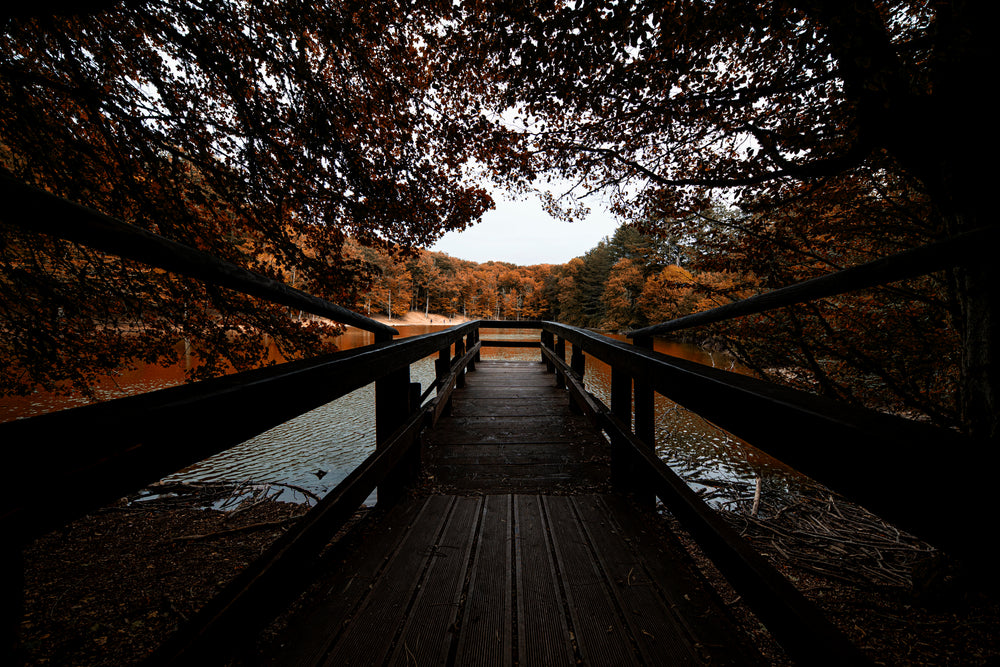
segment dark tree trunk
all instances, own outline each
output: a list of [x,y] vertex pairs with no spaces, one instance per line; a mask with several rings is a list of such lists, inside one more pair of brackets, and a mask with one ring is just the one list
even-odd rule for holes
[[[960,404],[962,421],[970,435],[983,442],[1000,443],[1000,401],[997,396],[1000,379],[998,371],[998,352],[1000,348],[1000,263],[982,261],[957,268],[955,275],[960,316],[959,329],[961,344],[961,387]],[[967,219],[957,215],[953,222],[956,227],[963,222],[961,228],[975,228]]]

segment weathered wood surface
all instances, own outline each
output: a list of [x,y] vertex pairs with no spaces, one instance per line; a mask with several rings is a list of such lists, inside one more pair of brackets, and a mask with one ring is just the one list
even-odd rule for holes
[[608,445],[586,418],[571,412],[566,391],[556,387],[555,375],[546,372],[544,364],[536,362],[486,361],[479,363],[476,372],[467,375],[465,388],[453,395],[451,415],[441,419],[436,428],[424,435],[424,462],[427,476],[434,485],[449,492],[464,492],[472,490],[562,492],[584,489],[605,490],[610,474]]
[[608,490],[608,443],[570,408],[568,395],[540,363],[481,362],[464,387],[453,394],[453,412],[424,436],[425,486],[384,513],[362,532],[346,560],[330,563],[283,634],[264,657],[265,665],[391,664],[396,665],[515,665],[758,664],[759,658],[742,641],[716,597],[706,589],[681,548],[655,517]]
[[410,499],[369,528],[368,537],[346,561],[336,563],[314,587],[318,592],[290,622],[289,630],[263,662],[273,665],[391,664],[396,665],[520,665],[756,664],[713,596],[704,589],[671,539],[656,527],[658,521],[611,494],[558,495],[502,494],[477,496],[433,495]]

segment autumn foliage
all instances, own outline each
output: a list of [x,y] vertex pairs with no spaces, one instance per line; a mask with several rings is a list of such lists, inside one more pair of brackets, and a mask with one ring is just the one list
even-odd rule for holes
[[[993,52],[985,2],[888,0],[693,1],[633,0],[552,3],[347,1],[184,2],[97,2],[69,12],[61,2],[9,9],[0,43],[0,166],[7,175],[363,311],[417,309],[506,318],[549,317],[587,326],[624,328],[671,318],[927,242],[996,224],[983,157],[991,125],[981,72]],[[86,389],[94,375],[135,356],[169,362],[178,336],[191,342],[206,372],[253,366],[265,331],[290,355],[318,350],[322,336],[273,307],[10,227],[0,224],[0,354],[5,392],[67,383]],[[1000,375],[997,357],[1000,269],[982,261],[911,283],[749,320],[703,334],[730,339],[734,350],[761,371],[846,400],[887,405],[884,391],[902,398],[891,408],[916,410],[990,441],[1000,439]],[[554,175],[569,183],[568,192],[546,199],[548,209],[572,218],[586,192],[606,195],[646,239],[611,239],[563,266],[521,268],[497,263],[473,266],[413,251],[477,220],[492,204],[482,182],[523,191]]]
[[[0,56],[0,168],[11,177],[336,302],[346,302],[366,279],[367,265],[344,254],[347,237],[375,248],[414,247],[472,223],[493,204],[483,188],[465,179],[465,163],[491,143],[475,141],[477,120],[435,98],[437,34],[454,10],[443,2],[416,9],[397,2],[227,2],[99,3],[82,7],[45,4],[11,10],[17,17],[3,19]],[[0,363],[5,367],[0,392],[27,392],[38,386],[87,391],[95,377],[135,358],[172,364],[182,337],[198,359],[202,376],[261,363],[266,334],[289,356],[323,350],[321,332],[291,321],[285,310],[0,223]]]

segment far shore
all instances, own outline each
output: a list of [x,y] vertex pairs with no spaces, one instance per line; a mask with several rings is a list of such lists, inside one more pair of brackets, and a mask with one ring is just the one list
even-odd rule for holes
[[400,326],[423,325],[457,325],[471,320],[459,314],[451,317],[442,314],[432,313],[426,314],[421,311],[409,311],[405,316],[388,318],[383,314],[371,314],[370,318],[394,327]]

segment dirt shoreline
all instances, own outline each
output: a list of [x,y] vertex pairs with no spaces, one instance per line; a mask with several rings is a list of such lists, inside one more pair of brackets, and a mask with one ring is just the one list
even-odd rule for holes
[[444,325],[452,326],[470,321],[473,319],[458,315],[451,317],[437,313],[430,313],[426,315],[422,312],[418,311],[409,311],[405,316],[389,318],[382,314],[372,314],[367,316],[372,319],[387,325],[395,327],[403,326]]

